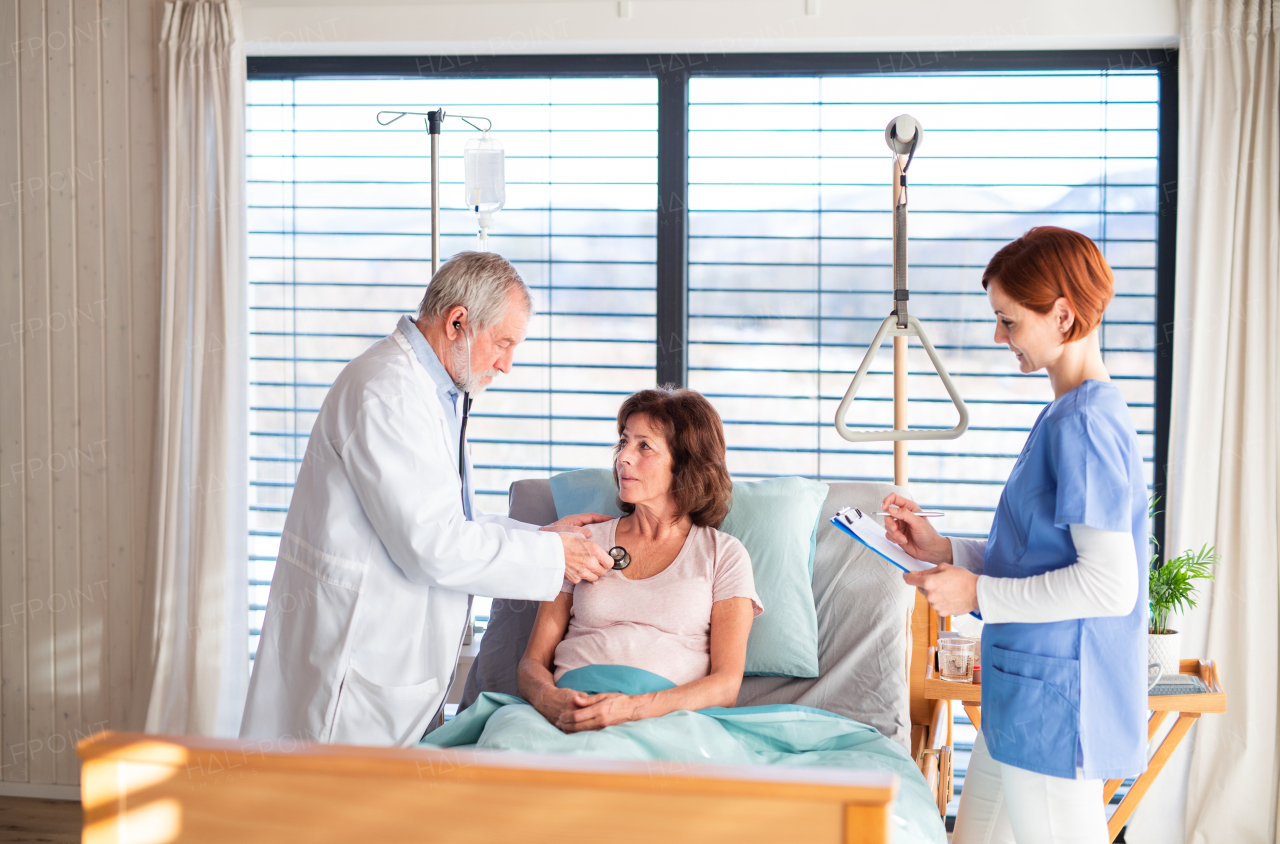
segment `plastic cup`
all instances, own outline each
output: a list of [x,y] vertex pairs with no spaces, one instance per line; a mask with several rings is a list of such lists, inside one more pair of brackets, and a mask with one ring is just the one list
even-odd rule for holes
[[972,682],[975,652],[975,643],[972,639],[956,638],[945,638],[938,641],[938,666],[941,679],[953,682]]

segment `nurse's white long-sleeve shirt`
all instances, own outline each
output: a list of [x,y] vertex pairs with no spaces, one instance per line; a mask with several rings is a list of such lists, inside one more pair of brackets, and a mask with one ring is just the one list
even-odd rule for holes
[[982,574],[986,541],[951,537],[953,563],[979,575],[977,587],[979,607],[984,623],[1044,623],[1081,618],[1128,615],[1138,597],[1139,579],[1133,536],[1129,532],[1106,531],[1074,524],[1069,529],[1077,552],[1077,562],[1056,570],[1024,578],[993,577]]

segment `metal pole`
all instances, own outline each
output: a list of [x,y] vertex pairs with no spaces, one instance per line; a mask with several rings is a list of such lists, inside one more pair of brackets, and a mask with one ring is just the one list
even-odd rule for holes
[[[906,242],[906,204],[900,204],[904,173],[903,169],[904,157],[894,155],[893,172],[893,269],[895,296],[895,312],[899,315],[898,323],[901,327],[906,325],[907,299],[898,297],[905,293],[907,285]],[[907,337],[895,336],[893,340],[894,382],[894,430],[904,430],[908,427],[907,416],[907,378],[908,372]],[[908,449],[906,441],[894,441],[894,484],[905,487],[908,483],[907,466]]]
[[442,108],[428,114],[427,121],[430,138],[431,164],[431,266],[433,278],[439,267],[439,222],[440,210],[439,187],[439,146],[441,127],[445,115]]

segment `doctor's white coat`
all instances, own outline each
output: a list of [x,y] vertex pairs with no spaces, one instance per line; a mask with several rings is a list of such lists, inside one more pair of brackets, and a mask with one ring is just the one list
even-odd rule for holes
[[564,575],[563,547],[558,536],[506,518],[473,513],[476,521],[465,521],[453,434],[433,382],[399,329],[348,364],[335,381],[318,414],[299,473],[284,527],[241,728],[242,737],[375,745],[411,745],[419,740],[445,697],[467,619],[470,594],[535,601],[555,599]]

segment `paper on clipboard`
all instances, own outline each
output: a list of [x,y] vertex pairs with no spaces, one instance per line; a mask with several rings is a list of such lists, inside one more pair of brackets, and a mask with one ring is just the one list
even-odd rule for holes
[[[836,526],[894,565],[905,571],[912,572],[923,571],[934,568],[934,564],[920,560],[909,555],[897,545],[887,539],[884,528],[878,523],[857,508],[843,508],[830,520]],[[978,611],[969,612],[972,617],[982,620],[982,614]]]
[[866,515],[857,508],[841,508],[831,520],[832,523],[882,557],[905,571],[916,572],[935,568],[934,564],[912,557],[887,538],[884,528],[872,518]]

